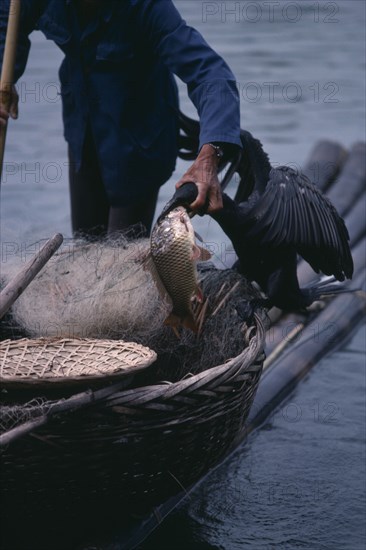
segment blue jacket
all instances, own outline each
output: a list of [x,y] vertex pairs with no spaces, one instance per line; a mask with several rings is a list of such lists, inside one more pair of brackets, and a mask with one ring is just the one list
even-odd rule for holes
[[[100,14],[81,32],[72,0],[22,0],[21,22],[15,75],[17,81],[24,72],[30,47],[29,34],[38,28],[66,54],[59,71],[63,109],[64,134],[79,168],[86,126],[90,120],[104,182],[110,203],[116,207],[137,201],[146,188],[158,187],[168,179],[174,170],[177,154],[178,123],[177,119],[178,95],[173,73],[186,83],[189,96],[197,109],[201,123],[200,146],[213,140],[240,145],[239,99],[234,76],[222,58],[212,50],[197,31],[186,24],[170,0],[103,0]],[[1,50],[3,46],[10,0],[2,0],[0,10]]]

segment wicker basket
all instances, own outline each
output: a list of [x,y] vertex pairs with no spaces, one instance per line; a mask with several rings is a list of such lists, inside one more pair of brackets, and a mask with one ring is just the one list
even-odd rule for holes
[[80,526],[84,517],[87,525],[94,521],[100,523],[117,514],[119,519],[135,514],[144,514],[174,495],[187,489],[224,458],[244,436],[245,424],[259,381],[263,363],[264,329],[259,319],[248,334],[248,346],[236,357],[225,363],[175,383],[163,383],[114,392],[103,400],[78,409],[51,415],[48,422],[33,434],[29,434],[2,448],[0,476],[4,506],[5,522],[16,516],[33,521],[50,521],[61,514],[64,522],[69,518],[78,518]]
[[121,341],[86,339],[46,338],[30,339],[25,338],[20,340],[7,340],[0,343],[0,385],[6,389],[25,389],[32,387],[38,394],[48,387],[61,386],[61,388],[79,386],[96,387],[97,383],[104,384],[120,377],[133,374],[151,365],[156,359],[156,353],[148,348],[137,343]]

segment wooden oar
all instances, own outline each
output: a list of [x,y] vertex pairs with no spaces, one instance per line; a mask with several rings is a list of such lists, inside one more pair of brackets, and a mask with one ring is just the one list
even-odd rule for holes
[[[11,0],[9,11],[8,25],[7,30],[1,75],[0,90],[0,104],[5,110],[9,111],[11,100],[12,88],[14,81],[14,70],[16,55],[18,33],[21,5],[21,0]],[[1,181],[5,144],[7,125],[6,123],[5,125],[0,127],[0,183]]]
[[63,236],[58,233],[48,240],[36,255],[5,287],[0,293],[0,320],[10,308],[15,301],[27,287],[63,242]]

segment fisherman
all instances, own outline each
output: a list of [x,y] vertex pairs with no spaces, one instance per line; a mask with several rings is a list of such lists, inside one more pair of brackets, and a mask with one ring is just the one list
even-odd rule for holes
[[[217,165],[221,155],[229,155],[241,146],[240,133],[239,99],[234,76],[222,58],[214,52],[197,31],[186,24],[170,0],[22,0],[20,26],[15,73],[15,83],[22,75],[26,66],[30,46],[29,33],[38,28],[66,54],[59,71],[63,113],[64,135],[68,145],[72,228],[75,234],[91,235],[110,234],[141,222],[150,231],[160,186],[169,179],[174,170],[178,151],[178,95],[173,73],[186,83],[189,96],[197,109],[200,120],[199,155],[177,184],[177,188],[187,181],[195,182],[199,194],[191,206],[194,211],[213,213],[222,207],[221,191],[217,175]],[[10,0],[2,0],[0,7],[0,48],[3,53]],[[18,118],[18,97],[14,87],[9,112],[0,110],[0,123],[5,124],[8,117]]]

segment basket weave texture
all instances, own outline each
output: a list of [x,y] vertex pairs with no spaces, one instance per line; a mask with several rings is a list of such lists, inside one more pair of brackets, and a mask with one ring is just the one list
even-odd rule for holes
[[120,376],[146,368],[156,360],[156,353],[150,349],[137,343],[120,341],[88,339],[47,338],[29,339],[25,338],[18,340],[7,340],[0,343],[0,383],[5,386],[9,384],[41,386],[46,383],[68,385],[79,381],[84,382],[97,378],[113,376]]
[[78,517],[82,513],[90,524],[91,519],[101,521],[101,514],[144,514],[165,500],[188,488],[222,460],[244,436],[246,419],[255,395],[263,366],[264,328],[257,319],[257,326],[248,332],[249,344],[240,354],[227,362],[175,383],[160,382],[154,385],[116,391],[103,400],[77,410],[53,416],[46,425],[37,430],[34,437],[28,435],[2,449],[0,477],[3,498],[6,503],[6,514],[19,513],[36,518],[41,514],[44,521],[60,513]]

